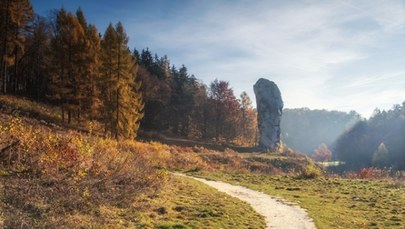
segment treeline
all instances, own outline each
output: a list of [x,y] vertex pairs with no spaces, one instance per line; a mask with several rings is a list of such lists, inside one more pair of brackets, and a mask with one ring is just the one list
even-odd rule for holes
[[74,13],[62,9],[54,11],[51,17],[45,18],[34,14],[31,4],[28,0],[0,0],[0,63],[1,94],[11,94],[25,97],[38,101],[59,105],[63,122],[70,124],[91,120],[103,124],[103,134],[117,138],[135,138],[139,129],[172,133],[179,136],[228,142],[252,146],[256,141],[256,115],[248,95],[243,92],[238,99],[227,81],[215,80],[207,86],[190,73],[184,65],[178,68],[171,64],[167,56],[159,57],[148,49],[132,50],[128,47],[128,37],[123,26],[119,21],[116,25],[110,24],[101,35],[94,24],[89,24],[80,8]]
[[284,109],[281,124],[281,135],[282,141],[290,147],[307,154],[312,154],[316,149],[324,144],[330,148],[331,148],[336,140],[342,133],[350,128],[361,119],[359,114],[353,111],[348,113],[339,111],[317,110],[311,110],[307,108],[298,108],[296,109]]
[[405,170],[405,102],[401,105],[395,105],[392,109],[385,111],[376,110],[373,115],[369,120],[360,121],[337,140],[334,150],[339,160],[344,161],[347,169],[355,169],[368,167],[372,166],[382,168],[387,168],[391,167],[396,170]]

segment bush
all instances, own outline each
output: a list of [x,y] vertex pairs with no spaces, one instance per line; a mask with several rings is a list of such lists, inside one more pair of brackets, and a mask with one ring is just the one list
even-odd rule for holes
[[315,165],[316,164],[311,161],[310,161],[305,168],[298,176],[298,178],[307,179],[313,179],[318,177],[322,175],[322,172],[320,168]]
[[[147,146],[129,141],[118,142],[114,140],[83,135],[73,131],[58,132],[40,125],[33,125],[19,118],[13,118],[0,122],[0,134],[1,142],[12,142],[11,147],[2,147],[2,156],[0,160],[0,171],[4,171],[7,181],[4,185],[4,200],[13,214],[7,218],[6,226],[12,227],[23,224],[32,227],[54,228],[66,224],[62,223],[65,215],[70,215],[76,212],[85,212],[89,214],[100,206],[109,206],[124,207],[132,205],[135,199],[143,195],[153,195],[164,185],[168,178],[168,174],[164,169],[160,169],[160,158],[157,163],[149,154]],[[38,217],[50,219],[42,221],[50,224],[36,225]],[[161,152],[160,148],[155,150]],[[158,147],[152,145],[151,148]]]

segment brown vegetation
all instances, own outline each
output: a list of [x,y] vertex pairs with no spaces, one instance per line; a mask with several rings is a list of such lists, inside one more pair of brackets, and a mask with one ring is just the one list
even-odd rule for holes
[[[111,206],[126,207],[131,205],[137,196],[144,194],[152,195],[159,190],[167,178],[167,174],[154,162],[155,156],[141,145],[128,141],[119,142],[109,139],[103,139],[92,136],[86,136],[73,131],[56,131],[42,125],[33,125],[21,118],[2,115],[0,125],[0,139],[3,145],[0,159],[0,170],[2,174],[2,179],[8,179],[4,184],[4,200],[7,207],[5,222],[6,227],[43,227],[56,227],[66,220],[77,212],[93,215],[92,211],[101,206]],[[39,217],[44,224],[36,224]]]

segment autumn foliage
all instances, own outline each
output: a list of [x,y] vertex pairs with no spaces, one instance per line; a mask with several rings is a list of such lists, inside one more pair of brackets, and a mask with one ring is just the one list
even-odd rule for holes
[[99,134],[117,139],[133,139],[137,137],[138,130],[153,131],[191,139],[251,146],[256,145],[256,112],[247,93],[242,93],[239,99],[228,81],[216,80],[207,85],[189,72],[186,66],[176,67],[165,54],[162,58],[151,52],[148,48],[140,50],[131,49],[128,44],[129,39],[121,22],[111,23],[100,33],[95,25],[87,22],[84,12],[79,7],[75,13],[62,8],[54,11],[47,17],[35,16],[29,0],[3,0],[0,9],[0,26],[0,86],[2,94],[28,97],[36,101],[51,104],[59,108],[58,112],[62,122],[69,127],[80,126],[85,129],[87,121],[94,121],[101,127],[97,129]]
[[330,161],[332,158],[332,153],[325,144],[321,144],[313,153],[311,156],[315,161],[321,161],[319,162]]

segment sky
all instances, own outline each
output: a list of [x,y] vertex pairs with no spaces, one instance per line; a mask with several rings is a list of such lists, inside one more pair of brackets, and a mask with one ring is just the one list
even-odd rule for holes
[[45,16],[53,9],[65,8],[73,12],[80,6],[84,12],[88,22],[95,24],[102,34],[109,23],[122,22],[130,39],[129,46],[141,50],[147,47],[160,56],[167,55],[172,63],[179,67],[183,64],[187,67],[189,72],[208,85],[215,79],[229,81],[237,97],[243,91],[247,92],[254,102],[253,84],[260,78],[266,78],[276,83],[280,89],[286,108],[298,108],[323,109],[345,111],[355,110],[367,118],[372,114],[375,108],[390,109],[395,104],[402,104],[405,100],[405,0],[250,0],[61,0],[30,0],[36,13]]

